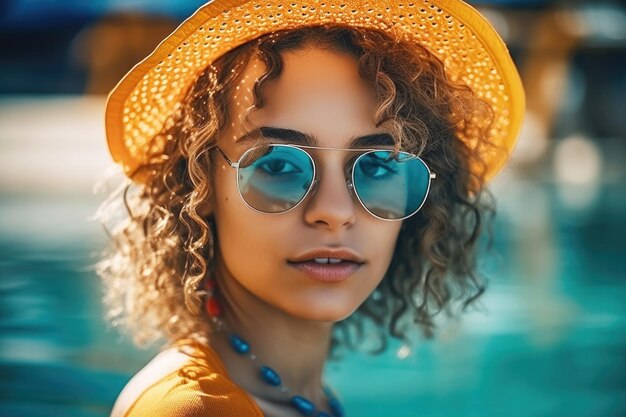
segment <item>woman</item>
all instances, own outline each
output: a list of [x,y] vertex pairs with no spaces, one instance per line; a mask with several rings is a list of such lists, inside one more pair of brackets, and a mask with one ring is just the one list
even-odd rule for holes
[[[220,1],[205,4],[124,78],[108,98],[106,118],[110,151],[132,181],[122,197],[129,216],[111,231],[116,247],[100,265],[112,318],[128,327],[138,344],[164,337],[168,346],[129,382],[113,407],[113,416],[197,415],[218,416],[341,416],[345,413],[336,394],[323,384],[323,369],[328,355],[345,346],[355,348],[369,342],[362,329],[376,329],[381,351],[389,336],[405,340],[418,328],[431,337],[437,312],[450,310],[458,302],[465,308],[485,290],[475,269],[476,247],[486,213],[493,211],[485,185],[505,163],[518,133],[524,102],[519,79],[505,47],[485,19],[461,1],[417,2],[262,1]],[[105,204],[102,213],[115,211],[114,199]]]

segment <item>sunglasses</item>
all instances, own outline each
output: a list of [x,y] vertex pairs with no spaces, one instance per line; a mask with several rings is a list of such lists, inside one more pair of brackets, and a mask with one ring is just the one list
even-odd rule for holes
[[384,220],[403,220],[418,212],[426,200],[432,179],[436,178],[422,159],[415,155],[407,152],[381,149],[346,149],[284,144],[263,144],[249,149],[243,153],[237,162],[233,162],[219,147],[213,148],[219,151],[231,167],[237,169],[237,185],[239,193],[244,202],[253,210],[267,214],[285,213],[298,206],[319,182],[316,178],[316,164],[309,150],[328,150],[358,152],[357,156],[351,159],[347,184],[365,210],[375,217]]

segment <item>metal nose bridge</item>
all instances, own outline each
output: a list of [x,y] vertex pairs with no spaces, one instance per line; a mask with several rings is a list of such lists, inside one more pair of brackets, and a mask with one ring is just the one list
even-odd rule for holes
[[[312,185],[311,185],[308,197],[315,195],[321,182],[317,177],[313,179],[313,181]],[[356,197],[356,195],[353,184],[352,180],[351,175],[346,178],[346,185],[350,194],[352,198]],[[351,171],[353,168],[351,168],[350,173]]]
[[[311,226],[328,228],[330,230],[337,230],[352,226],[357,219],[362,209],[357,198],[352,191],[351,180],[349,176],[350,168],[345,165],[350,163],[342,157],[325,159],[316,171],[308,194],[303,201],[302,218],[305,223]],[[320,161],[317,157],[315,162]]]

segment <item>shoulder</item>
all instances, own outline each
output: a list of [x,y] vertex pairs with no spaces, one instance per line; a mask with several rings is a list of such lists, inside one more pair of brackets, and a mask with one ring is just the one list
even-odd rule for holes
[[154,358],[130,380],[120,394],[112,410],[111,417],[176,416],[189,417],[202,416],[211,417],[247,416],[262,417],[262,413],[254,401],[245,391],[230,380],[219,358],[209,347],[196,345],[178,345],[162,352]]

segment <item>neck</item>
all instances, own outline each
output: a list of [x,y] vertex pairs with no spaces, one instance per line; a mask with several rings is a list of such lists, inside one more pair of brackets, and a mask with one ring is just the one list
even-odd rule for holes
[[[325,409],[325,397],[321,389],[324,365],[327,357],[332,327],[332,323],[318,322],[300,319],[266,303],[245,289],[222,267],[218,268],[217,279],[219,297],[222,301],[223,311],[222,320],[227,324],[227,330],[214,335],[211,340],[212,347],[217,351],[227,368],[231,378],[253,396],[277,404],[285,403],[291,395],[302,395]],[[271,367],[281,376],[284,385],[290,389],[289,396],[274,387],[267,386],[258,376],[258,368],[263,365]],[[231,333],[235,333],[249,343],[252,352],[257,358],[254,362],[236,353],[230,345],[229,338]]]

